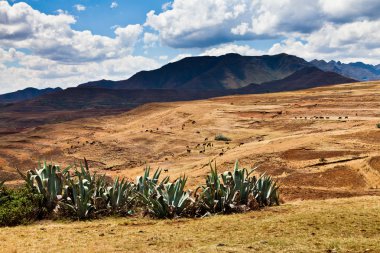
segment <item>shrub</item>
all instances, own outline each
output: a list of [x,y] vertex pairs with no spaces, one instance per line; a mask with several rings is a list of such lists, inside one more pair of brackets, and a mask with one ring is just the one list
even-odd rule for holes
[[378,127],[380,130],[380,123],[378,123],[377,125],[377,129]]
[[28,187],[22,187],[24,188],[14,190],[2,188],[0,191],[0,226],[13,226],[21,224],[26,224],[44,217],[46,213],[46,209],[44,207],[44,197],[40,194]]
[[217,134],[219,135],[216,135],[214,139],[217,141],[231,141],[231,139],[221,134]]

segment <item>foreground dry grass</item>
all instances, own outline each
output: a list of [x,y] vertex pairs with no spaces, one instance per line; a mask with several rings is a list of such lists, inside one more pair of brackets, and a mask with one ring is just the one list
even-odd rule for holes
[[11,228],[0,228],[0,251],[5,252],[380,252],[380,197],[358,197],[358,198],[295,202],[290,203],[277,207],[270,208],[265,211],[190,220],[186,219],[174,220],[153,220],[141,218],[112,218],[87,222],[44,222],[28,226],[23,226]]

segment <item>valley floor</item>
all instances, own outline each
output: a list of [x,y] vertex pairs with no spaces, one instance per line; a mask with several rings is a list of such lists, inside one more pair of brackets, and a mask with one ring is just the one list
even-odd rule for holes
[[83,222],[45,221],[31,225],[8,228],[0,228],[0,252],[380,252],[380,197],[367,197],[343,199],[317,200],[291,202],[278,207],[269,208],[262,211],[243,214],[217,216],[201,219],[155,220],[144,218],[112,218]]
[[[194,189],[204,181],[205,176],[209,171],[209,162],[216,162],[220,171],[231,170],[236,159],[244,167],[252,168],[259,165],[258,173],[266,172],[276,178],[281,185],[283,200],[290,201],[304,199],[321,199],[370,195],[380,195],[380,130],[377,126],[380,121],[380,82],[369,82],[331,86],[299,91],[266,94],[222,97],[206,100],[182,102],[146,104],[126,113],[99,117],[94,117],[26,129],[18,133],[0,136],[0,180],[6,180],[8,184],[16,184],[20,182],[16,167],[25,172],[35,167],[38,161],[52,161],[65,167],[87,158],[91,169],[111,177],[127,177],[132,180],[141,174],[146,166],[165,169],[165,175],[175,178],[185,174],[189,177],[189,188]],[[218,133],[233,139],[229,142],[213,140]]]

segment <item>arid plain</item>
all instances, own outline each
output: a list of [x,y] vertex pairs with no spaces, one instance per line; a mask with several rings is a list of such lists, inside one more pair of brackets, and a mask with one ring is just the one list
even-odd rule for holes
[[[16,184],[19,179],[15,167],[23,171],[29,170],[40,160],[52,161],[64,167],[71,164],[77,164],[85,156],[90,162],[90,167],[99,173],[111,176],[124,176],[133,179],[142,172],[145,166],[165,169],[165,174],[175,176],[186,174],[189,178],[189,187],[196,187],[208,172],[210,162],[216,163],[220,171],[231,169],[234,161],[238,160],[245,167],[258,167],[257,172],[266,172],[276,177],[282,186],[282,196],[285,201],[300,199],[319,199],[368,195],[380,195],[380,130],[376,126],[380,121],[380,82],[368,82],[333,86],[293,92],[223,97],[197,101],[147,104],[122,114],[92,118],[85,118],[57,124],[50,124],[24,130],[18,133],[0,136],[0,178],[5,179],[11,184]],[[231,138],[229,142],[213,140],[218,133]]]

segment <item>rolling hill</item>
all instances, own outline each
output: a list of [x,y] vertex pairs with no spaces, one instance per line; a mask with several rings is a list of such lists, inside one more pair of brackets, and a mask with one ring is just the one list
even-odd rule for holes
[[336,73],[332,72],[326,72],[319,69],[315,67],[306,67],[281,80],[273,81],[261,84],[253,84],[241,89],[247,93],[264,93],[286,91],[298,90],[331,85],[345,83],[352,83],[358,81],[348,78],[344,77]]

